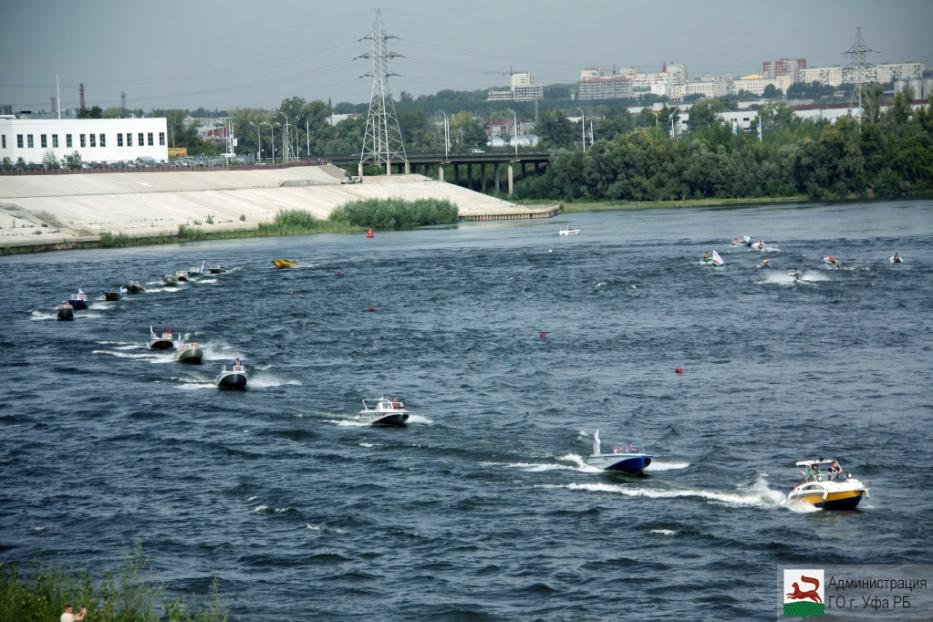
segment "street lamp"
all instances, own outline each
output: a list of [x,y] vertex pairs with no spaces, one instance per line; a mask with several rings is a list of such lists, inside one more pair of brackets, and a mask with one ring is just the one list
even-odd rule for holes
[[449,124],[448,117],[445,111],[439,111],[442,116],[443,114],[444,122],[444,136],[445,156],[445,160],[449,159]]
[[581,130],[582,144],[583,152],[586,153],[586,141],[585,118],[585,113],[583,109],[579,108],[581,115]]
[[288,148],[288,143],[291,139],[291,136],[289,132],[289,120],[287,116],[284,112],[279,111],[278,113],[285,119],[284,131],[283,136],[283,161],[286,162],[290,159],[290,156]]
[[261,165],[261,136],[260,125],[252,122],[249,122],[250,125],[256,127],[257,131],[258,144],[257,153],[257,160]]

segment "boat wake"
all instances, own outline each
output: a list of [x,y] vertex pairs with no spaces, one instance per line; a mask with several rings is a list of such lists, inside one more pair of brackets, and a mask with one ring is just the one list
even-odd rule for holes
[[[524,462],[510,463],[482,462],[481,466],[491,466],[518,469],[526,472],[533,473],[556,471],[582,471],[579,467],[565,464],[555,463],[536,463]],[[596,468],[592,470],[598,471]]]
[[765,479],[759,476],[752,484],[734,491],[723,491],[694,488],[658,488],[634,485],[626,485],[606,483],[574,483],[554,485],[541,485],[542,488],[560,488],[576,491],[619,494],[623,496],[656,499],[668,499],[691,498],[699,499],[709,503],[738,507],[779,508],[786,507],[785,502],[786,497],[784,493],[769,488]]
[[300,386],[302,382],[295,380],[290,380],[282,379],[272,374],[261,374],[251,377],[248,384],[249,388],[271,388],[283,386]]
[[215,384],[211,382],[186,382],[179,385],[180,390],[191,390],[208,389],[212,389],[217,388]]
[[690,462],[676,461],[672,461],[668,462],[660,460],[652,459],[651,464],[645,468],[645,472],[657,472],[686,469],[690,466]]
[[200,279],[196,281],[197,283],[202,284],[215,284],[219,281],[215,278],[209,278],[205,279]]
[[799,281],[785,271],[769,271],[764,274],[764,278],[757,284],[766,284],[793,285],[798,282],[806,284],[825,281],[830,281],[829,277],[817,271],[808,270],[802,272]]
[[30,319],[34,321],[54,320],[57,319],[57,314],[54,312],[48,313],[35,310],[31,312]]
[[93,350],[92,353],[97,354],[102,354],[112,356],[119,358],[132,359],[140,359],[149,360],[155,363],[160,363],[169,362],[172,360],[171,355],[160,355],[148,351],[135,353],[118,350]]
[[673,536],[678,534],[679,532],[678,530],[666,529],[651,529],[649,533],[658,535],[669,536]]
[[413,423],[430,425],[434,423],[431,418],[423,415],[411,414],[410,413],[407,423],[411,424]]

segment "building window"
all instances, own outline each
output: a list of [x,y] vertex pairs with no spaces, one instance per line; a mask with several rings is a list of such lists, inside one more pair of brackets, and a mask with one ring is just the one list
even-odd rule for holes
[[153,135],[154,134],[150,132],[149,134],[148,132],[148,146],[154,146]]
[[96,147],[96,135],[92,133],[90,134],[89,135],[90,143],[90,147]]
[[79,143],[81,148],[85,148],[87,146],[86,141],[86,135],[84,134],[80,134],[80,139]]
[[161,146],[165,146],[165,132],[160,132],[159,135],[159,145]]
[[133,138],[132,133],[127,133],[126,136],[126,146],[128,147],[132,147],[133,145]]
[[17,148],[23,148],[23,135],[21,134],[17,134]]
[[48,143],[47,136],[46,134],[41,134],[40,137],[40,144],[42,148],[46,148],[48,147]]
[[123,144],[123,133],[121,133],[117,132],[117,146],[122,148]]
[[73,143],[72,134],[66,134],[66,148],[71,148],[73,147]]
[[28,134],[27,137],[27,145],[29,149],[34,148],[34,137],[32,134]]
[[106,143],[105,134],[101,133],[100,135],[99,133],[99,143],[101,147],[106,147]]
[[140,146],[144,146],[144,134],[140,132],[139,134],[138,132],[138,140],[137,145]]
[[0,135],[0,140],[2,140],[2,148],[5,149],[6,149],[6,138],[5,133],[4,135]]
[[53,134],[52,137],[52,144],[53,148],[58,148],[59,146],[59,135],[57,134]]

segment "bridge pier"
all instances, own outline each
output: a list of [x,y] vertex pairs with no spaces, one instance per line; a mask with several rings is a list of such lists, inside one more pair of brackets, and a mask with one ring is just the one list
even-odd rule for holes
[[481,192],[485,194],[487,192],[486,173],[486,166],[483,162],[480,166],[480,172],[481,170],[480,176]]
[[438,166],[438,181],[443,182],[445,181],[444,176],[444,163],[440,163]]
[[494,167],[494,185],[495,193],[498,194],[501,192],[500,187],[500,164],[495,162]]
[[507,171],[508,185],[508,196],[511,197],[514,191],[514,167],[512,162],[509,162]]
[[411,174],[411,169],[410,162],[406,159],[404,163],[404,174],[409,175],[407,174]]

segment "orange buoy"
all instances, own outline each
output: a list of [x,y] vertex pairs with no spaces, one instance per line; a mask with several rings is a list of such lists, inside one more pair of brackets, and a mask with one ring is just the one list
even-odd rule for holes
[[678,367],[674,370],[676,374],[683,374],[684,372],[684,368],[682,367]]
[[367,238],[371,238],[370,239],[374,238],[374,231],[372,227],[371,226],[368,230],[367,234]]

